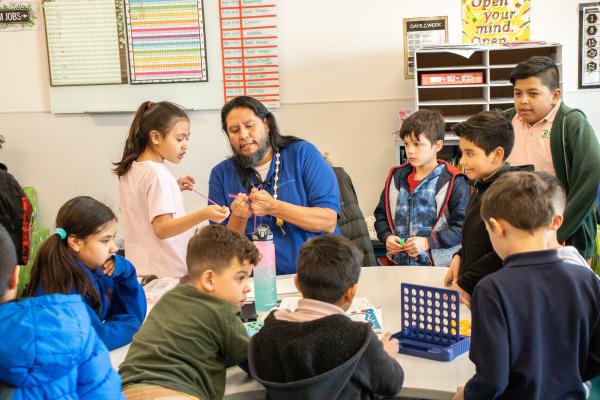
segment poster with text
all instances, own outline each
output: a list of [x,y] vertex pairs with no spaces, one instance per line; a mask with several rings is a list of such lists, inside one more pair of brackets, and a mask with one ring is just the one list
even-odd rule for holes
[[531,4],[531,0],[462,0],[462,43],[496,45],[508,42],[521,41],[526,41],[530,39],[530,26]]
[[220,21],[222,50],[222,64],[224,81],[224,98],[226,102],[238,96],[250,96],[262,102],[270,108],[277,108],[280,104],[279,61],[276,0],[219,0]]
[[600,88],[600,28],[600,2],[584,3],[579,4],[579,73],[578,86],[580,89],[589,88]]
[[39,12],[39,2],[27,1],[6,1],[0,0],[0,31],[14,31],[35,30],[39,30],[38,18]]
[[447,43],[448,35],[447,20],[448,16],[438,17],[408,18],[403,18],[404,32],[404,51],[405,79],[413,79],[415,68],[415,50],[428,45],[437,45]]

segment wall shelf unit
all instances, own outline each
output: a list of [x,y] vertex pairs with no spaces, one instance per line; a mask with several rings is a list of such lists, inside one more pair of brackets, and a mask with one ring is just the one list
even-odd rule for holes
[[[559,69],[560,76],[562,76],[562,45],[555,43],[529,44],[515,46],[432,46],[415,51],[415,98],[416,110],[425,108],[439,111],[445,118],[447,132],[451,132],[452,126],[467,119],[478,112],[498,108],[503,110],[513,107],[513,88],[509,80],[510,73],[516,65],[532,56],[547,56],[553,58]],[[423,85],[422,78],[423,74],[437,73],[442,74],[452,74],[466,72],[482,72],[484,83],[448,85]],[[447,133],[445,147],[454,147],[454,160],[457,155],[458,138]],[[403,154],[403,141],[396,139],[396,162],[403,163],[406,159]],[[451,155],[452,151],[448,151],[443,156]]]

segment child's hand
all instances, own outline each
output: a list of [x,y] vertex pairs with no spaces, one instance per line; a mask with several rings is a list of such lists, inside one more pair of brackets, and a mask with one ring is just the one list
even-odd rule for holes
[[113,257],[112,257],[104,263],[103,268],[103,272],[104,274],[113,278],[116,278],[124,274],[126,270],[123,263],[118,264],[118,267],[115,261],[114,255]]
[[398,353],[399,349],[399,342],[396,338],[392,338],[390,333],[384,333],[381,339],[383,344],[384,350],[390,357],[395,358]]
[[249,200],[249,196],[243,193],[238,193],[237,197],[234,200],[231,205],[231,214],[239,218],[247,219],[251,216],[252,212]]
[[457,391],[452,398],[452,400],[464,400],[464,387],[459,387],[458,386]]
[[456,281],[457,283],[459,273],[460,265],[460,257],[459,255],[455,255],[452,259],[444,280],[444,284],[447,288],[448,287],[452,286]]
[[276,200],[265,190],[258,190],[253,188],[250,195],[251,202],[250,206],[252,211],[255,215],[260,217],[267,215],[272,215],[274,206]]
[[470,295],[465,291],[455,282],[450,288],[450,289],[454,290],[458,290],[460,298],[460,302],[464,304],[470,309]]
[[423,237],[412,237],[407,239],[404,247],[404,251],[406,251],[409,257],[416,257],[423,252],[430,248],[427,238]]
[[114,272],[115,266],[114,256],[104,263],[103,268],[103,273],[108,276],[112,276]]
[[391,235],[386,238],[386,242],[385,243],[387,252],[398,252],[403,250],[404,246],[404,245],[400,244],[400,240],[401,240],[398,236],[392,235]]
[[188,190],[192,190],[195,183],[195,179],[191,176],[186,176],[181,178],[177,179],[177,182],[181,191]]
[[230,211],[228,207],[212,205],[205,207],[205,219],[207,219],[216,223],[220,223],[229,217]]

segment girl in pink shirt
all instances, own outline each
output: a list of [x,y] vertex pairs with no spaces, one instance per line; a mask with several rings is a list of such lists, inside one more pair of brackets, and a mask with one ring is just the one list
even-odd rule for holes
[[210,205],[186,215],[181,190],[192,190],[195,181],[190,175],[176,180],[166,167],[165,160],[175,164],[180,163],[187,150],[190,133],[190,125],[188,116],[182,108],[172,103],[163,101],[156,103],[149,101],[141,104],[134,117],[124,149],[122,159],[115,164],[114,172],[119,176],[120,204],[125,230],[125,252],[136,267],[140,275],[154,274],[160,277],[181,277],[187,273],[187,268],[185,263],[187,244],[193,233],[192,228],[203,221],[209,220],[219,223],[229,217],[229,208]]

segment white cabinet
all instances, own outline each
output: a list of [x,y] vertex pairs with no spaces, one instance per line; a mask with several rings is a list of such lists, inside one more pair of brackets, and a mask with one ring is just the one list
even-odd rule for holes
[[[463,121],[479,112],[496,108],[504,110],[513,107],[513,87],[509,80],[510,73],[517,64],[533,56],[548,56],[554,59],[559,69],[562,78],[562,45],[554,43],[516,46],[483,46],[479,47],[443,46],[420,49],[415,52],[415,100],[416,110],[425,108],[439,111],[444,117],[446,124],[446,147],[456,146],[459,140],[451,132],[453,125]],[[475,84],[445,85],[423,85],[422,74],[447,74],[474,72],[482,74],[483,82]],[[397,138],[395,142],[397,163],[403,162],[403,142]],[[455,157],[459,152],[446,149],[439,156],[445,158],[453,153]],[[473,50],[469,57],[464,57],[459,53],[469,49]]]

